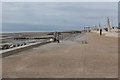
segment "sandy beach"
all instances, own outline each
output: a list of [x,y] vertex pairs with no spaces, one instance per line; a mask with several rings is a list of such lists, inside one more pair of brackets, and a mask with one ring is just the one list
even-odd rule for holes
[[[13,38],[20,36],[19,35],[23,37],[38,37],[39,36],[40,37],[45,36],[51,32],[24,32],[22,33],[6,33],[0,34],[1,36],[0,37],[2,40],[2,43],[13,43],[17,41],[22,41],[22,38],[21,40],[17,40]],[[2,38],[3,38],[4,39],[2,39]]]
[[[3,78],[117,78],[118,76],[118,38],[108,37],[104,36],[99,36],[99,34],[94,33],[90,32],[92,33],[89,33],[81,35],[77,34],[71,35],[65,39],[59,42],[61,43],[57,44],[59,43],[52,43],[41,46],[24,51],[21,52],[15,55],[13,55],[6,57],[2,59],[2,65],[3,75],[2,73]],[[87,42],[87,44],[82,44],[81,41],[83,41],[86,40]]]

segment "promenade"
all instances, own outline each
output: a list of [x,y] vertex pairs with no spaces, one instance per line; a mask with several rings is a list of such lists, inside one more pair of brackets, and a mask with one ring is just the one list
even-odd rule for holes
[[73,36],[69,39],[61,41],[58,45],[58,43],[52,43],[41,46],[27,50],[11,56],[3,58],[2,61],[3,78],[117,78],[118,76],[118,38],[107,37],[103,36],[99,36],[99,34],[93,33],[87,33],[84,37],[83,39],[87,39],[86,40],[88,44],[81,44],[79,35],[76,39],[77,40],[72,40]]

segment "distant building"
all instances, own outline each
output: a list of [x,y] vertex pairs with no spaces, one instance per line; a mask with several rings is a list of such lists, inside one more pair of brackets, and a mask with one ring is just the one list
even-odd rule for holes
[[87,32],[90,32],[91,31],[91,27],[87,26],[84,26],[84,30]]

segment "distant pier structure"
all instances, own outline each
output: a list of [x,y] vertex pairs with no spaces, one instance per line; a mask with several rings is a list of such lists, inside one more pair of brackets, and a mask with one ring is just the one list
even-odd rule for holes
[[120,37],[119,35],[120,33],[120,22],[118,26],[114,26],[111,18],[110,20],[108,16],[106,22],[107,20],[106,24],[108,25],[104,26],[103,25],[101,26],[102,23],[97,26],[99,27],[95,26],[95,25],[91,27],[91,32],[95,32],[100,34],[100,35],[104,34],[105,36],[114,37]]
[[108,32],[110,32],[110,22],[108,17],[107,18],[108,29]]
[[85,26],[83,27],[86,32],[90,32],[91,31],[91,27],[87,26]]

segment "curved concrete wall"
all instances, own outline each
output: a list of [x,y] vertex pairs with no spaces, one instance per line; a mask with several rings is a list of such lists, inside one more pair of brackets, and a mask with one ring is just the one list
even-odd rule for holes
[[0,54],[0,56],[5,57],[10,55],[17,54],[19,52],[32,48],[40,46],[51,42],[41,42],[43,43],[39,42],[37,43],[33,43],[29,45],[22,46],[10,49],[6,50],[2,50]]

